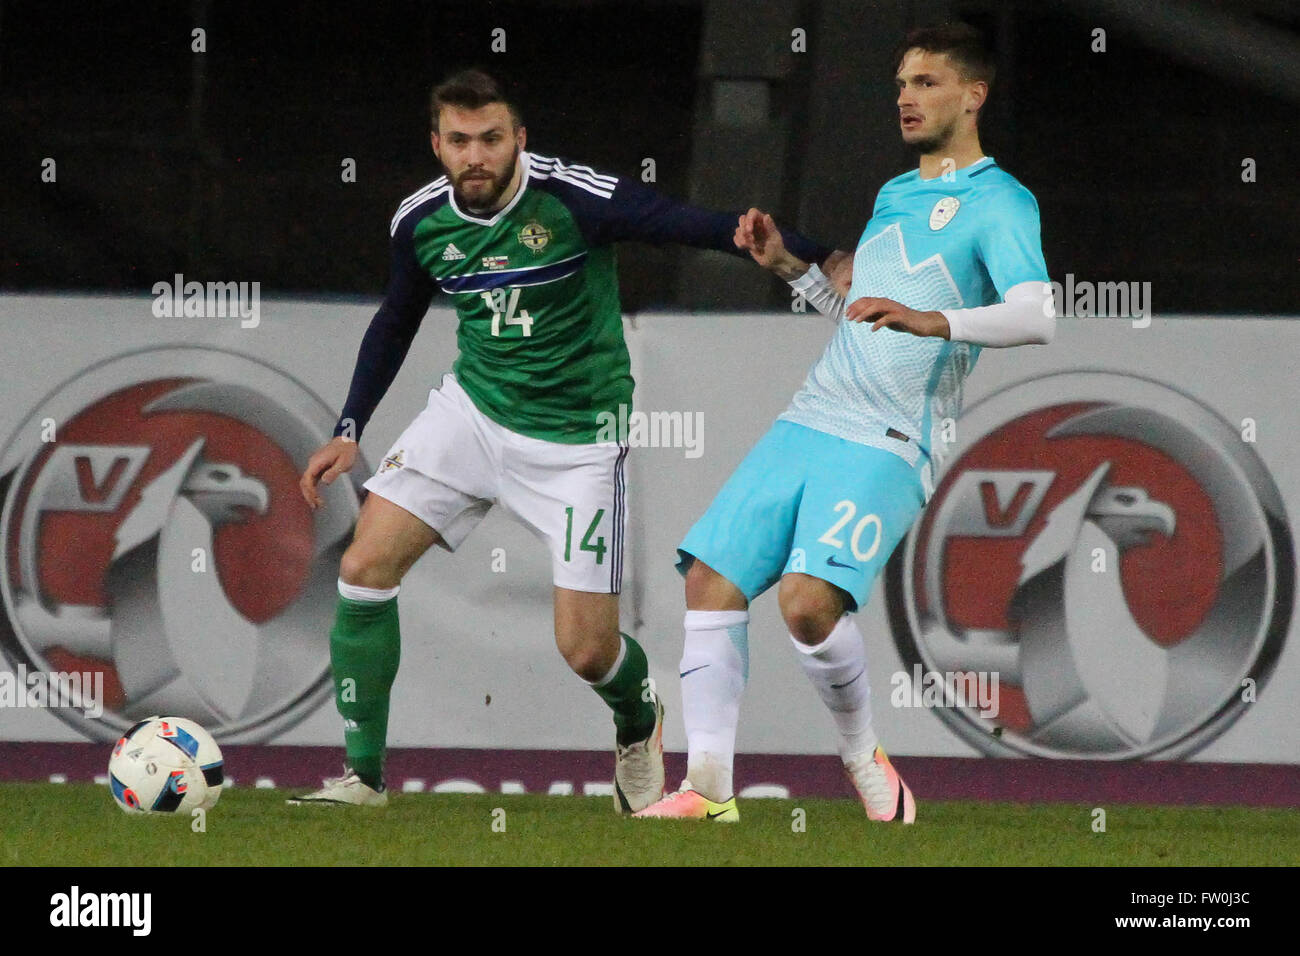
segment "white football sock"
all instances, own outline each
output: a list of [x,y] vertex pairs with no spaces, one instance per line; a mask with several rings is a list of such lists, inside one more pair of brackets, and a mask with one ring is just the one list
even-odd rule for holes
[[733,797],[733,764],[740,705],[748,674],[747,611],[705,611],[687,610],[684,621],[685,641],[680,667],[684,722],[688,741],[688,779],[694,789],[710,800],[721,802]]
[[851,615],[845,614],[822,643],[809,647],[791,637],[801,665],[831,713],[840,736],[839,749],[844,761],[874,750],[878,742],[871,726],[870,694],[863,639]]

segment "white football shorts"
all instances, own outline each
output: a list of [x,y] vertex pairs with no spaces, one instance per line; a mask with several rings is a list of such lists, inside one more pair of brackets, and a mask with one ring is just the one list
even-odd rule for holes
[[447,373],[438,389],[431,390],[427,407],[403,431],[364,487],[417,516],[440,535],[453,552],[498,502],[550,546],[554,585],[575,591],[620,593],[627,494],[624,465],[628,447],[620,444],[567,444],[545,441],[518,434],[483,415],[451,374]]

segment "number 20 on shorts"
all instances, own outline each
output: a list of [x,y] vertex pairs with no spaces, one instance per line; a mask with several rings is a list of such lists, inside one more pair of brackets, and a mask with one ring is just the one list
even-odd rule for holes
[[[871,513],[860,519],[854,527],[849,540],[849,545],[854,557],[861,562],[870,561],[876,554],[881,544],[883,528],[881,519],[877,514]],[[818,540],[838,549],[844,547],[844,541],[837,536],[854,518],[857,512],[857,506],[851,500],[842,500],[835,505],[833,510],[840,516]],[[863,551],[861,547],[864,534],[871,534],[870,545]],[[868,528],[874,529],[868,532]]]

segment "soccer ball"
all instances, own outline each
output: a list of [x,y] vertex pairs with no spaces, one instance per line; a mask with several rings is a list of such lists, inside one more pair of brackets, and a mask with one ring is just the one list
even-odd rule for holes
[[211,735],[193,720],[175,717],[152,717],[132,725],[116,743],[108,767],[111,792],[117,805],[127,813],[176,813],[188,815],[194,809],[210,810],[218,801],[224,782],[222,755]]

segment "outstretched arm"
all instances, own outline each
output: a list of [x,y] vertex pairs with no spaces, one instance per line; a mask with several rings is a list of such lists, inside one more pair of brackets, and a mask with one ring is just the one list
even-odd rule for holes
[[[614,193],[613,199],[618,203],[622,219],[619,238],[637,239],[654,243],[672,242],[744,256],[744,250],[733,240],[735,214],[708,210],[675,200],[623,178]],[[791,230],[782,230],[778,232],[782,243],[808,262],[822,263],[833,255],[833,251]]]
[[852,272],[852,257],[848,252],[836,251],[825,260],[822,268],[810,264],[791,252],[786,246],[782,233],[776,226],[771,216],[755,208],[751,209],[739,219],[734,238],[736,246],[747,251],[758,264],[787,282],[820,312],[837,321],[843,316],[844,298],[850,285]]
[[[719,212],[676,200],[644,185],[632,178],[607,176],[584,166],[552,160],[543,188],[562,193],[564,202],[577,219],[585,237],[594,244],[633,240],[657,244],[672,243],[713,250],[744,257],[746,253],[733,242],[736,213]],[[809,262],[825,262],[834,251],[795,232],[783,231],[783,242],[800,258]]]

